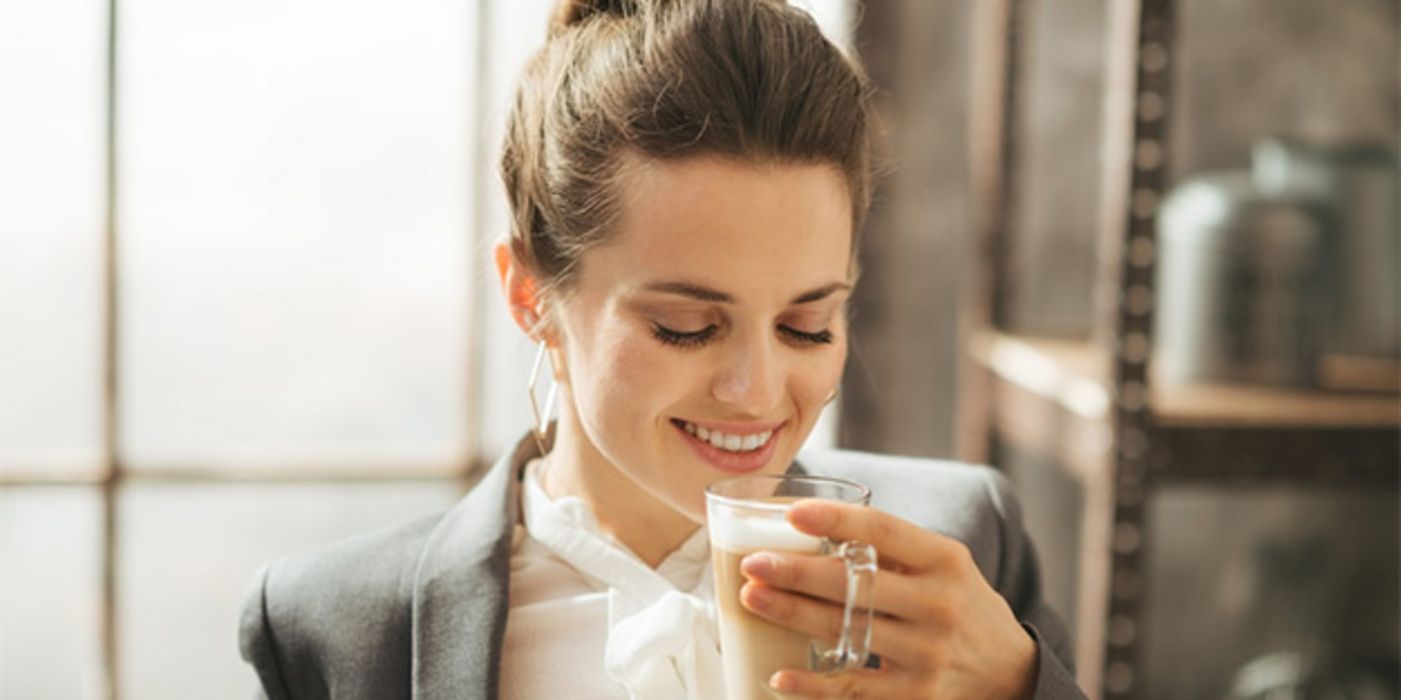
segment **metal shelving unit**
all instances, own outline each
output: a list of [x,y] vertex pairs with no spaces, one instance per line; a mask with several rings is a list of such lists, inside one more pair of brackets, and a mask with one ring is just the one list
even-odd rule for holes
[[1096,295],[1100,305],[1091,339],[1073,340],[1019,336],[1005,330],[1013,171],[1017,161],[1018,65],[1028,12],[1026,0],[980,2],[975,64],[975,100],[970,138],[979,263],[969,287],[959,433],[961,458],[990,462],[1000,441],[1055,460],[1084,494],[1083,525],[1079,534],[1077,644],[1080,683],[1092,697],[1129,698],[1145,696],[1141,642],[1145,625],[1146,550],[1151,544],[1147,506],[1162,487],[1187,483],[1215,487],[1280,483],[1296,485],[1332,484],[1397,489],[1401,404],[1393,386],[1374,393],[1291,390],[1243,386],[1154,387],[1150,375],[1158,205],[1166,191],[1176,3],[1172,0],[1109,2],[1105,127]]

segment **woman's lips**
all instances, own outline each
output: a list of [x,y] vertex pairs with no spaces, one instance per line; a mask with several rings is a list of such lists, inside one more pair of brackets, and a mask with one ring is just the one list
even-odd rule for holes
[[771,460],[777,446],[779,435],[786,422],[768,425],[760,425],[750,424],[740,429],[726,425],[732,429],[724,432],[736,435],[752,435],[764,432],[772,433],[767,440],[757,448],[745,451],[731,451],[717,447],[688,431],[686,427],[687,422],[673,418],[672,424],[684,442],[700,457],[712,466],[723,471],[734,473],[746,473],[759,470]]

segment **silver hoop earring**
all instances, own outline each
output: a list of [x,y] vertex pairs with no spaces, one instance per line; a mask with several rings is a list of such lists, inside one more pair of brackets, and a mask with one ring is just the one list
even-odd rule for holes
[[536,388],[540,378],[540,372],[546,361],[548,351],[546,343],[542,340],[539,345],[527,387],[527,395],[534,417],[532,431],[542,456],[546,453],[552,440],[550,421],[554,412],[558,390],[558,382],[553,380],[553,372],[551,372],[551,383],[543,409],[541,407],[536,396]]
[[823,402],[823,406],[829,405],[831,403],[837,398],[839,391],[836,387],[829,394]]

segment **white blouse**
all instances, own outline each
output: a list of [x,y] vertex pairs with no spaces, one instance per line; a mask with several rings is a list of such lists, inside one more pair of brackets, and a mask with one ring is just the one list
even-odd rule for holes
[[590,508],[577,496],[551,500],[540,484],[537,459],[526,466],[521,493],[524,524],[515,525],[510,566],[509,603],[500,676],[500,697],[509,700],[567,697],[588,700],[708,699],[724,696],[715,618],[708,541],[703,526],[653,570],[624,545],[600,529]]

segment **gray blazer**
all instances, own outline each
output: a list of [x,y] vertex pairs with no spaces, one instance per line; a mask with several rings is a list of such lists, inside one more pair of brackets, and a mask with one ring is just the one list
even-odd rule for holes
[[[533,440],[526,439],[508,456],[501,458],[455,507],[429,517],[263,566],[255,575],[242,612],[240,636],[242,656],[256,668],[266,699],[429,700],[496,698],[505,624],[512,525],[516,522],[520,475],[524,464],[538,453]],[[874,506],[966,543],[981,570],[1040,644],[1037,700],[1084,698],[1074,681],[1069,642],[1062,621],[1043,603],[1035,555],[1021,525],[1019,508],[1002,477],[990,469],[946,462],[839,451],[805,453],[790,471],[845,477],[871,486]]]

